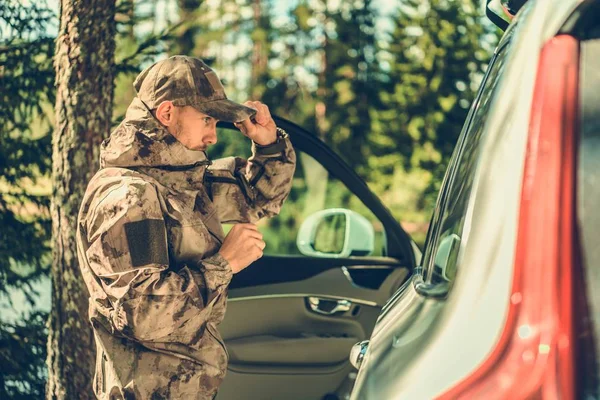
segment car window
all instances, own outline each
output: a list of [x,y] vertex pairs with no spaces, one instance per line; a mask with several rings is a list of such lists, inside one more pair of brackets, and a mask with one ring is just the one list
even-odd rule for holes
[[457,274],[460,247],[464,246],[462,239],[471,193],[485,133],[486,121],[502,78],[510,42],[510,36],[501,44],[490,64],[479,94],[472,107],[470,117],[466,123],[467,127],[461,136],[440,193],[425,247],[422,266],[425,281],[431,284],[451,284]]
[[[374,238],[373,252],[361,255],[379,256],[386,255],[387,242],[383,224],[346,185],[330,173],[315,159],[306,153],[296,149],[297,163],[290,194],[277,216],[259,221],[258,225],[266,245],[264,255],[302,255],[296,242],[301,224],[317,212],[328,209],[339,209],[350,210],[365,218],[373,228]],[[323,219],[323,223],[316,226],[315,249],[325,253],[339,253],[345,229],[344,216],[337,215]],[[250,142],[238,133],[224,128],[219,128],[218,136],[219,142],[208,152],[211,159],[235,155],[246,157],[250,156]],[[231,224],[224,224],[225,233],[231,228]]]

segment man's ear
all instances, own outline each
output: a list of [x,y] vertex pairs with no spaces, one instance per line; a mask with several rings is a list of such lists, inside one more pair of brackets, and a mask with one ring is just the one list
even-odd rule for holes
[[176,108],[171,101],[162,101],[159,105],[155,110],[155,116],[158,121],[163,125],[167,127],[171,126],[175,123],[176,115]]

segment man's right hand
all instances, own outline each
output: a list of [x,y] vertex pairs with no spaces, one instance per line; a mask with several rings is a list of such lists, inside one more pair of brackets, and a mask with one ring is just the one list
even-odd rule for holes
[[234,225],[227,235],[219,251],[222,257],[229,262],[233,272],[235,274],[242,270],[255,261],[262,257],[264,249],[266,245],[262,239],[262,235],[255,224],[247,223],[242,223]]

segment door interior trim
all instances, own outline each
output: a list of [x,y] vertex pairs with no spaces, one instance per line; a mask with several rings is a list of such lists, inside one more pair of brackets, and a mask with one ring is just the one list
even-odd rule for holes
[[376,302],[362,299],[350,298],[341,296],[327,295],[318,294],[314,293],[310,294],[306,293],[296,293],[286,294],[271,294],[251,296],[235,297],[229,297],[228,302],[244,301],[253,300],[267,299],[282,298],[296,298],[317,297],[330,299],[335,300],[347,300],[355,304],[357,304],[374,307],[379,307]]

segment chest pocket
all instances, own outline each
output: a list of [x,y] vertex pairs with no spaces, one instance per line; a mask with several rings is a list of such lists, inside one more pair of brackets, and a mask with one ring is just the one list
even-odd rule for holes
[[206,193],[202,191],[194,191],[175,195],[171,193],[167,194],[165,201],[167,208],[165,220],[167,228],[170,258],[177,264],[195,262],[212,255],[219,249],[225,236],[215,208],[210,201]]
[[254,189],[240,170],[233,172],[229,170],[209,170],[205,175],[205,185],[211,200],[218,210],[218,216],[222,223],[245,223],[252,220],[251,213],[254,207],[256,194]]

